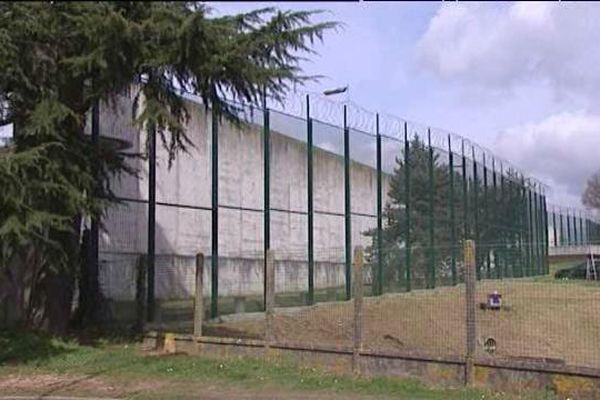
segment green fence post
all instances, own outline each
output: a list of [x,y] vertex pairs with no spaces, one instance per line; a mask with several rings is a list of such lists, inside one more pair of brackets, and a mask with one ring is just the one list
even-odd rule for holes
[[563,215],[561,207],[560,209],[559,207],[560,226],[560,235],[559,244],[560,246],[564,246],[565,237],[564,226]]
[[583,219],[583,218],[581,214],[581,211],[579,211],[579,218],[580,228],[579,232],[580,238],[580,245],[581,245],[585,244],[584,239]]
[[461,164],[463,183],[463,225],[464,235],[463,239],[469,239],[470,236],[469,231],[469,227],[468,220],[469,216],[468,209],[468,182],[466,162],[466,158],[464,146],[464,138],[461,142],[461,148],[462,166]]
[[572,244],[571,237],[571,223],[569,214],[569,210],[567,207],[566,213],[567,231],[567,246],[569,246]]
[[578,239],[577,222],[576,211],[574,208],[572,217],[573,219],[573,245],[575,245],[575,247],[578,243]]
[[533,260],[531,268],[531,275],[534,276],[538,274],[539,261],[538,256],[538,245],[539,243],[538,232],[537,197],[536,186],[534,182],[533,189],[531,192],[532,204],[531,202],[532,215],[531,219],[532,223],[532,229],[531,233],[533,246],[532,249],[532,258]]
[[405,247],[406,257],[405,255],[406,267],[406,291],[411,291],[411,248],[410,225],[410,205],[411,201],[410,186],[410,180],[411,176],[410,171],[410,158],[409,154],[410,150],[410,145],[408,139],[407,123],[405,121],[404,126],[404,157],[405,179],[405,194],[406,198],[405,211],[406,222],[405,229],[405,234],[406,240]]
[[150,322],[154,321],[155,313],[155,258],[156,254],[155,247],[156,197],[156,128],[154,124],[150,123],[148,128],[149,154],[149,167],[148,194],[149,198],[148,203],[148,215],[147,260],[147,320]]
[[307,136],[307,200],[308,242],[308,290],[307,303],[310,305],[314,304],[314,215],[313,192],[313,122],[310,115],[310,98],[307,94],[306,99]]
[[499,261],[498,254],[498,244],[500,237],[499,232],[500,228],[499,227],[500,225],[498,219],[498,204],[497,181],[497,173],[495,167],[495,160],[496,159],[492,158],[492,187],[493,193],[492,216],[493,225],[490,231],[493,232],[491,236],[494,243],[492,247],[494,254],[494,266],[497,280],[502,278],[502,273]]
[[556,210],[554,206],[552,208],[552,217],[553,235],[553,239],[554,247],[557,247],[557,238],[556,219]]
[[429,128],[428,131],[428,145],[429,157],[428,161],[429,199],[429,268],[427,288],[435,288],[436,273],[435,275],[435,254],[434,231],[435,227],[434,214],[435,189],[434,176],[434,159],[433,148],[431,144],[431,133]]
[[350,156],[350,132],[347,122],[347,106],[344,104],[343,111],[344,141],[344,176],[345,198],[345,252],[346,286],[346,299],[350,301],[352,294],[351,295],[352,288],[351,280],[352,270],[352,253],[351,230],[351,207]]
[[534,263],[535,263],[534,256],[534,247],[533,226],[534,222],[533,211],[533,203],[532,192],[530,187],[527,188],[528,198],[529,215],[528,213],[529,223],[528,227],[529,231],[529,241],[530,245],[529,252],[529,258],[527,268],[527,276],[531,276]]
[[547,228],[544,213],[543,187],[540,184],[540,193],[538,194],[539,208],[539,213],[540,235],[540,275],[545,275],[546,265],[546,259],[545,255],[546,251],[546,242]]
[[[90,256],[87,274],[79,278],[86,281],[86,286],[88,289],[88,293],[99,293],[100,288],[98,280],[99,272],[99,235],[101,220],[101,214],[92,215],[90,223]],[[91,133],[91,142],[96,152],[100,152],[100,105],[98,99],[93,103],[92,110]],[[99,306],[90,296],[85,294],[82,297],[80,291],[80,304],[85,303],[85,307],[91,307],[95,316]],[[93,163],[93,175],[95,180],[99,182],[99,166],[97,161]],[[98,197],[98,192],[94,191],[93,196]]]
[[543,199],[543,205],[544,227],[544,270],[546,275],[549,274],[549,224],[547,204],[546,196],[544,194]]
[[218,237],[219,229],[218,216],[219,212],[218,189],[218,185],[219,181],[218,176],[218,118],[214,109],[212,113],[211,140],[211,160],[212,164],[211,179],[211,230],[211,306],[211,317],[215,319],[218,315],[218,259],[219,255],[218,248]]
[[376,153],[377,175],[377,285],[373,285],[377,287],[376,294],[381,295],[383,292],[383,215],[382,211],[383,203],[383,198],[382,193],[383,189],[382,184],[382,169],[381,138],[379,122],[379,114],[376,114]]
[[264,175],[263,190],[264,188],[263,199],[264,212],[263,216],[264,242],[263,279],[263,309],[266,310],[267,294],[267,253],[270,249],[270,114],[269,110],[266,106],[266,98],[263,108],[263,116],[264,120],[263,125],[263,171]]
[[[480,232],[479,227],[479,208],[478,193],[479,189],[477,161],[476,159],[474,146],[472,146],[473,174],[473,195],[474,225],[474,230],[475,244],[480,243],[479,236]],[[476,245],[475,250],[476,270],[476,274],[477,280],[481,280],[480,252],[478,249],[479,245]]]
[[452,284],[453,286],[457,285],[456,256],[456,248],[457,244],[456,235],[456,228],[455,209],[454,198],[455,194],[454,183],[454,173],[455,175],[454,167],[453,154],[450,134],[448,134],[449,169],[449,184],[450,188],[449,193],[449,205],[450,225],[451,245],[450,249],[451,253],[451,268]]
[[[483,153],[483,213],[482,218],[483,220],[482,225],[486,234],[485,237],[488,238],[490,230],[488,212],[488,171],[486,161],[486,156],[484,151]],[[482,239],[485,243],[479,246],[480,249],[483,248],[485,256],[486,270],[486,278],[489,279],[491,278],[490,271],[490,248],[488,240]]]
[[529,255],[532,248],[532,244],[529,238],[530,231],[529,228],[529,194],[524,177],[521,177],[521,187],[517,186],[515,189],[517,192],[517,196],[522,199],[524,206],[524,212],[521,219],[515,221],[515,224],[512,228],[512,240],[516,242],[515,251],[515,258],[519,264],[518,270],[521,277],[529,275],[529,268],[530,262]]
[[540,275],[542,271],[542,262],[541,257],[542,253],[541,249],[542,239],[541,235],[540,204],[540,195],[534,191],[534,209],[535,225],[534,223],[535,231],[535,242],[536,260],[535,275]]
[[516,255],[517,254],[515,248],[520,237],[515,233],[515,228],[521,228],[522,209],[513,206],[516,204],[521,204],[522,199],[520,186],[511,178],[507,177],[504,179],[506,188],[505,212],[504,231],[504,248],[506,269],[510,268],[511,273],[511,277],[515,277],[519,273],[519,269],[515,263]]
[[507,274],[508,266],[506,256],[507,237],[505,221],[500,221],[507,218],[507,212],[508,208],[506,203],[505,194],[505,180],[503,166],[501,162],[500,171],[500,204],[501,204],[499,216],[498,221],[500,232],[500,249],[498,253],[499,263],[504,269],[503,275],[506,276],[514,277],[514,271],[511,270],[511,274]]

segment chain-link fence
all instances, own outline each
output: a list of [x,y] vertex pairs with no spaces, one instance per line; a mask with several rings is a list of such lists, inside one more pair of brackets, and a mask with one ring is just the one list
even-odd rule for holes
[[[110,321],[191,333],[194,329],[194,307],[198,289],[196,269],[201,268],[203,334],[332,348],[355,346],[355,314],[353,280],[359,279],[362,287],[361,347],[367,351],[408,353],[431,356],[465,356],[467,340],[464,239],[472,239],[476,244],[474,255],[476,343],[475,353],[487,357],[530,358],[600,367],[600,355],[593,350],[594,330],[600,326],[600,320],[591,309],[597,290],[596,283],[585,279],[555,280],[548,258],[549,249],[560,244],[592,244],[598,241],[598,222],[590,215],[562,213],[546,204],[547,188],[464,138],[391,117],[367,113],[352,106],[308,99],[287,108],[258,110],[247,106],[241,110],[242,125],[214,118],[204,106],[189,99],[190,120],[187,133],[192,145],[169,166],[166,152],[147,134],[131,135],[131,152],[143,152],[149,143],[149,158],[132,158],[139,175],[125,177],[114,185],[121,203],[107,212],[100,237],[99,275]],[[267,328],[268,266],[267,251],[273,256],[273,323]],[[364,264],[359,276],[353,276],[354,250],[358,245],[364,249]],[[196,255],[205,255],[199,267]]]

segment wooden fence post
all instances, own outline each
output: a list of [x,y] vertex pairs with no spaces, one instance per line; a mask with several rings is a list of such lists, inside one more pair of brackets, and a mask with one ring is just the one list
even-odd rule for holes
[[359,374],[360,370],[359,359],[362,346],[363,298],[363,265],[364,263],[363,250],[362,246],[356,246],[354,252],[353,275],[352,281],[353,285],[354,317],[353,320],[353,345],[352,370],[354,374]]
[[274,297],[275,293],[275,273],[273,251],[268,249],[266,252],[265,297],[265,312],[266,316],[265,339],[265,346],[268,350],[273,340],[273,322],[275,301]]
[[465,240],[464,245],[465,282],[466,284],[466,344],[465,367],[465,384],[468,385],[472,384],[473,374],[473,359],[475,351],[476,333],[476,307],[475,303],[476,287],[476,272],[475,249],[475,244],[473,240]]
[[198,253],[196,256],[196,274],[195,285],[194,308],[194,317],[193,328],[195,336],[202,336],[202,327],[204,316],[203,288],[204,257],[203,253]]
[[137,260],[136,267],[136,291],[135,295],[136,307],[136,317],[135,328],[137,332],[143,332],[146,319],[146,308],[147,302],[146,295],[146,272],[147,268],[146,255],[140,255]]

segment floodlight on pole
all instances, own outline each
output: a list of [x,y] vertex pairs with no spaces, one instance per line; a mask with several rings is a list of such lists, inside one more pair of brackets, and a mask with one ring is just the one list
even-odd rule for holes
[[330,89],[323,91],[323,95],[328,96],[344,93],[348,91],[349,87],[349,85],[345,85],[347,86],[331,89]]

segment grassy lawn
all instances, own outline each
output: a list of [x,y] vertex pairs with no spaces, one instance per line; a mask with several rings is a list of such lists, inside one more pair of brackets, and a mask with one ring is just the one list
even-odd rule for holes
[[479,390],[431,388],[413,379],[365,378],[355,378],[337,375],[314,368],[301,368],[287,361],[269,361],[249,358],[215,359],[194,356],[176,355],[167,356],[142,353],[138,344],[130,340],[89,340],[86,344],[15,332],[0,332],[0,393],[4,395],[52,395],[103,396],[115,398],[150,399],[223,399],[237,398],[244,399],[368,399],[372,398],[419,399],[552,399],[551,394],[534,394],[510,395]]

